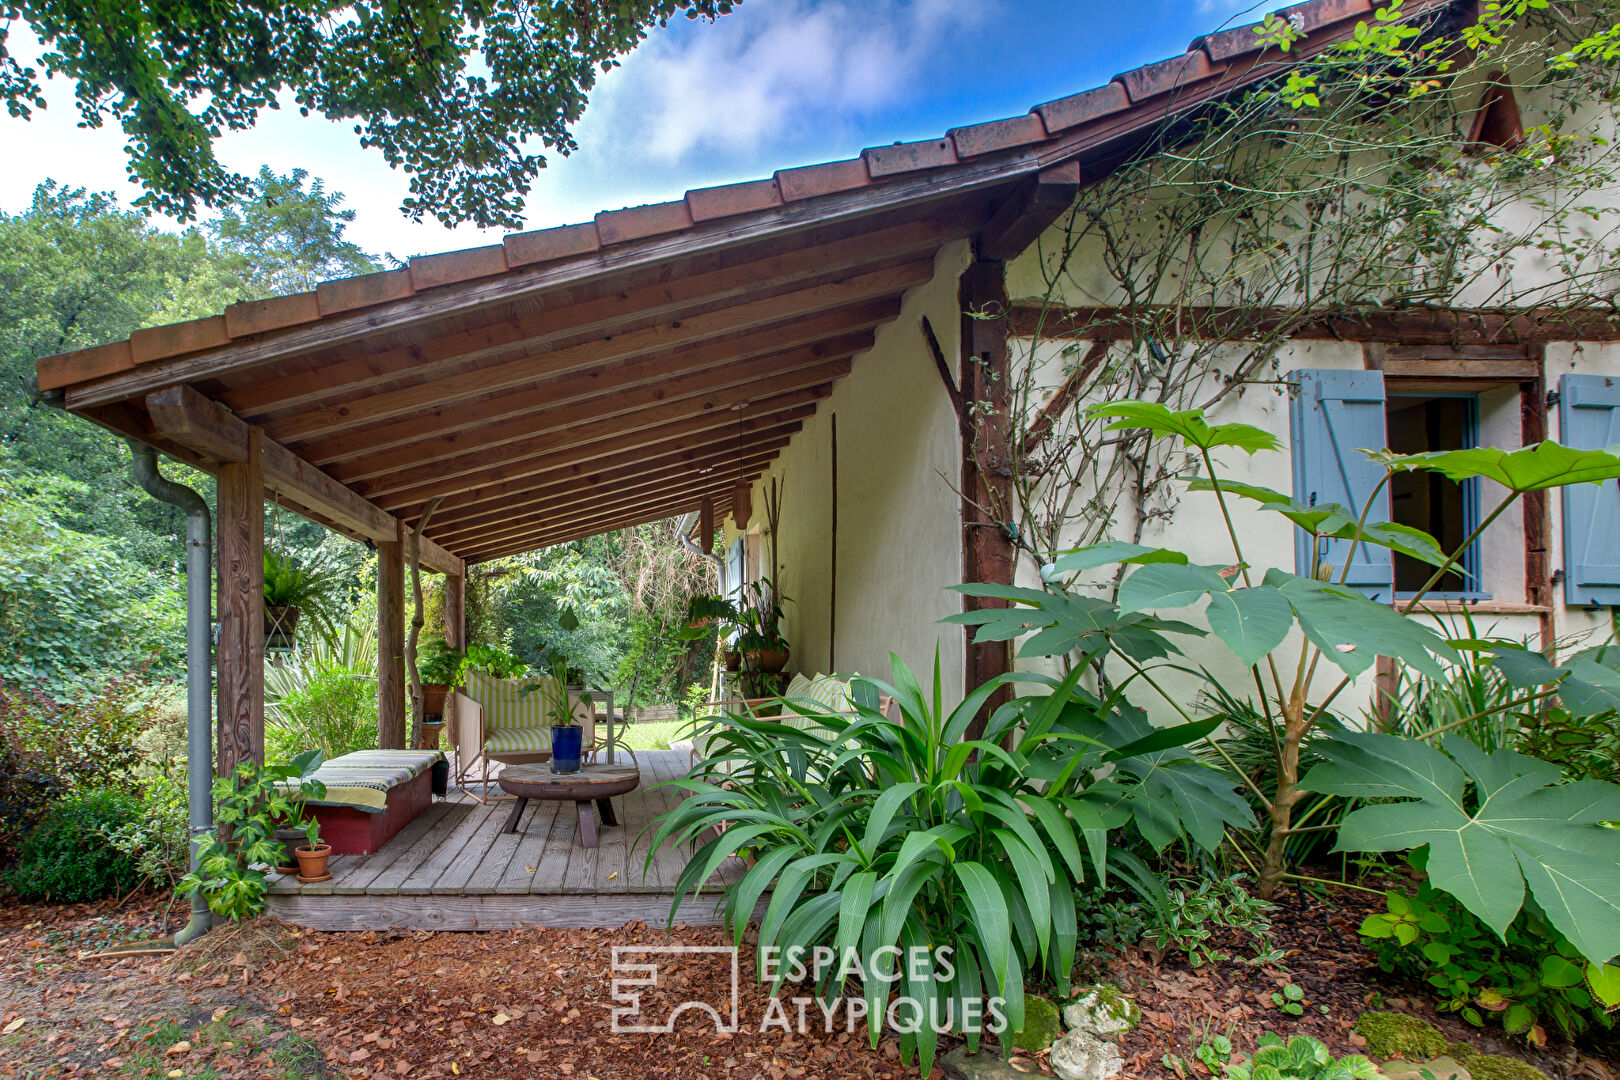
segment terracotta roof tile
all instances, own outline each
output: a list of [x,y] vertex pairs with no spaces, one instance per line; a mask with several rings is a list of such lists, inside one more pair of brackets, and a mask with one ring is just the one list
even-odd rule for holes
[[495,244],[411,258],[409,263],[411,283],[414,289],[421,290],[506,272],[508,268],[504,244]]
[[870,175],[873,179],[956,164],[958,160],[952,143],[947,137],[871,148],[862,151]]
[[1181,88],[1221,73],[1227,65],[1214,66],[1202,49],[1190,52],[1143,66],[1117,75],[1111,81],[1123,85],[1134,104]]
[[864,158],[855,158],[777,171],[774,176],[784,202],[791,202],[865,186],[873,182]]
[[[1330,24],[1369,13],[1373,8],[1372,0],[1308,0],[1308,2],[1279,10],[1276,14],[1283,19],[1295,18],[1307,34]],[[1219,63],[1258,51],[1262,47],[1255,30],[1260,24],[1254,23],[1224,30],[1195,39],[1190,48],[1203,48],[1212,61]]]
[[1036,106],[1031,110],[1040,116],[1046,128],[1054,134],[1128,108],[1131,102],[1123,86],[1114,81],[1105,85]]
[[153,360],[226,344],[230,340],[224,316],[212,316],[136,331],[130,335],[129,343],[132,361],[137,365]]
[[600,249],[601,244],[594,221],[514,234],[504,237],[507,265],[513,267],[542,262],[595,252]]
[[226,307],[224,314],[228,334],[232,339],[314,321],[320,317],[320,309],[314,290],[240,303]]
[[346,278],[320,284],[316,288],[317,301],[323,316],[370,306],[414,295],[410,270],[402,268],[397,270],[386,271]]
[[595,222],[601,242],[604,246],[682,230],[691,226],[693,222],[684,199],[600,213],[596,215]]
[[953,129],[947,133],[954,145],[958,158],[967,158],[1039,142],[1048,137],[1048,132],[1039,114],[1031,112],[1025,115]]
[[776,179],[771,178],[687,191],[685,200],[694,223],[736,215],[782,205],[783,201]]

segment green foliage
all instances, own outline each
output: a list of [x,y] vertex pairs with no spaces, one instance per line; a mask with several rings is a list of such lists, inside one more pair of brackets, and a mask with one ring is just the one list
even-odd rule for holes
[[1381,1075],[1373,1062],[1360,1055],[1349,1055],[1336,1059],[1319,1040],[1306,1036],[1292,1036],[1285,1043],[1277,1036],[1268,1032],[1260,1038],[1255,1051],[1246,1062],[1226,1066],[1225,1073],[1226,1080],[1376,1080]]
[[172,580],[127,559],[114,541],[76,531],[59,523],[78,484],[14,467],[10,451],[0,446],[0,681],[42,686],[61,698],[78,694],[104,677],[104,673],[151,663],[156,673],[175,673],[183,664],[183,602]]
[[1272,993],[1271,1000],[1273,1006],[1286,1014],[1294,1016],[1301,1016],[1304,1012],[1304,991],[1294,983],[1287,983],[1278,991]]
[[376,747],[378,738],[377,679],[375,669],[312,666],[304,671],[302,684],[281,696],[272,707],[267,705],[265,736],[267,762],[288,763],[304,751],[318,750],[327,758]]
[[1539,711],[1526,718],[1520,736],[1520,748],[1530,756],[1559,765],[1567,779],[1589,779],[1615,783],[1620,782],[1620,715],[1610,713],[1577,719],[1567,708],[1555,707]]
[[268,878],[260,867],[277,865],[285,850],[274,834],[278,827],[302,828],[311,847],[318,842],[318,822],[303,815],[306,800],[324,798],[325,786],[311,777],[323,760],[320,750],[308,750],[283,767],[242,761],[230,777],[217,777],[213,785],[215,828],[201,841],[198,870],[182,877],[177,890],[183,896],[202,894],[213,912],[237,920],[259,915],[264,909]]
[[1063,1027],[1059,1010],[1052,1001],[1039,995],[1031,994],[1024,997],[1024,1024],[1013,1038],[1013,1045],[1017,1048],[1033,1054],[1047,1050],[1055,1040],[1063,1034]]
[[152,724],[153,704],[137,674],[108,680],[97,692],[78,701],[63,703],[43,692],[0,685],[0,856],[9,855],[54,802],[78,792],[110,787],[127,787],[142,756],[136,738]]
[[107,833],[122,828],[139,819],[143,812],[140,803],[123,790],[95,789],[73,795],[54,805],[23,842],[16,863],[5,871],[5,883],[25,902],[75,903],[128,893],[143,880],[135,860],[108,842]]
[[117,826],[104,829],[106,842],[115,850],[133,862],[142,880],[171,890],[187,872],[190,854],[188,793],[183,769],[170,771],[151,771],[139,779],[137,794],[142,810],[141,814]]
[[1366,1040],[1366,1048],[1371,1056],[1384,1060],[1402,1058],[1411,1061],[1430,1059],[1443,1055],[1448,1051],[1449,1042],[1445,1035],[1431,1024],[1415,1016],[1390,1012],[1366,1011],[1355,1020],[1354,1031]]
[[575,147],[569,128],[581,117],[595,78],[674,14],[711,17],[730,11],[732,0],[645,0],[614,6],[529,6],[506,1],[469,10],[449,5],[418,5],[408,12],[382,3],[362,3],[342,9],[312,0],[266,9],[246,8],[227,19],[201,4],[183,7],[105,3],[85,8],[50,0],[23,0],[13,9],[48,46],[38,70],[0,54],[0,91],[11,114],[26,117],[43,106],[42,78],[59,75],[72,82],[85,125],[99,128],[110,115],[125,129],[131,178],[146,190],[138,203],[185,220],[197,215],[199,204],[218,207],[253,187],[248,177],[233,173],[215,156],[214,143],[225,131],[249,129],[278,98],[296,102],[301,114],[315,113],[354,127],[360,146],[379,150],[390,166],[411,174],[411,193],[402,207],[413,219],[431,214],[447,225],[469,220],[481,227],[520,227],[523,200],[546,158],[523,144],[531,141],[566,153]]
[[433,684],[457,687],[461,684],[465,654],[463,650],[452,648],[443,638],[426,641],[420,648],[417,663],[419,677],[424,684]]
[[1464,739],[1446,738],[1442,750],[1422,741],[1375,733],[1341,732],[1317,747],[1327,759],[1301,781],[1306,790],[1394,801],[1360,808],[1346,817],[1338,833],[1338,849],[1389,852],[1428,847],[1427,871],[1434,886],[1448,892],[1499,935],[1505,934],[1523,906],[1527,888],[1548,921],[1595,964],[1620,954],[1620,831],[1603,827],[1602,822],[1620,820],[1620,787],[1589,780],[1564,785],[1559,767],[1505,749],[1489,755]]
[[1386,892],[1386,911],[1366,917],[1360,933],[1372,947],[1383,970],[1426,981],[1438,999],[1439,1006],[1478,1026],[1493,1017],[1509,1032],[1542,1046],[1546,1041],[1545,1027],[1549,1024],[1569,1039],[1595,1025],[1610,1029],[1615,1023],[1608,1010],[1620,1004],[1620,964],[1592,964],[1536,910],[1523,909],[1500,936],[1452,896],[1424,879],[1414,896]]
[[1492,649],[1491,661],[1509,683],[1517,688],[1541,691],[1543,695],[1556,692],[1563,707],[1575,717],[1584,718],[1613,712],[1620,707],[1620,646],[1609,645],[1584,650],[1568,658],[1561,664],[1555,664],[1543,655],[1520,646],[1504,645]]
[[[677,884],[672,920],[687,892],[698,893],[717,865],[741,848],[752,849],[758,861],[724,893],[725,920],[740,943],[758,899],[769,889],[772,897],[759,931],[757,947],[792,949],[824,944],[872,958],[881,946],[952,948],[956,978],[942,987],[909,971],[899,991],[923,1003],[953,1000],[952,1022],[961,1030],[964,1000],[988,992],[1005,998],[1009,1027],[1023,1027],[1025,975],[1041,972],[1065,993],[1077,950],[1075,886],[1114,874],[1161,903],[1164,888],[1141,860],[1110,839],[1110,832],[1145,814],[1189,845],[1199,843],[1181,806],[1149,810],[1129,797],[1145,775],[1136,764],[1172,748],[1142,744],[1131,727],[1110,728],[1097,719],[1102,706],[1076,691],[1079,669],[1061,683],[1027,676],[1050,687],[1049,695],[1017,698],[993,711],[981,739],[967,738],[968,726],[987,698],[1013,677],[994,679],[946,711],[936,670],[931,698],[896,658],[893,686],[859,679],[852,685],[857,711],[848,716],[799,706],[812,723],[802,727],[744,713],[717,718],[706,731],[710,756],[675,786],[689,797],[658,819],[651,848],[688,843],[724,821],[730,826],[697,849]],[[929,1069],[936,1039],[927,1025],[906,1047],[920,1052],[922,1071]],[[863,993],[877,1002],[871,1033],[875,1042],[885,985],[868,977]],[[895,698],[898,720],[871,706],[882,693]],[[828,970],[821,990],[837,981]]]
[[336,647],[340,623],[344,623],[351,582],[351,576],[324,550],[318,549],[299,558],[287,553],[264,551],[264,606],[269,607],[297,607],[301,613],[300,625],[311,629],[330,646]]
[[1185,883],[1169,889],[1166,901],[1151,908],[1144,928],[1145,934],[1160,950],[1170,950],[1184,954],[1190,967],[1197,968],[1207,963],[1221,964],[1231,959],[1230,955],[1215,949],[1213,939],[1218,931],[1237,931],[1251,938],[1257,950],[1257,959],[1269,960],[1274,958],[1267,939],[1270,932],[1270,915],[1276,905],[1251,895],[1236,878],[1203,878],[1195,884]]
[[497,647],[485,645],[474,645],[467,649],[463,658],[462,671],[475,670],[499,679],[518,678],[528,673],[531,666],[510,653]]
[[1484,1054],[1467,1057],[1466,1066],[1473,1080],[1551,1080],[1547,1074],[1523,1061],[1505,1055]]

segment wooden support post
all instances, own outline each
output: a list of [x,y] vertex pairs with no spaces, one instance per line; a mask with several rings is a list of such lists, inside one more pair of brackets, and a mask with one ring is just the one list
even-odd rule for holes
[[[1521,501],[1525,547],[1526,601],[1538,607],[1541,648],[1548,650],[1554,646],[1555,632],[1553,609],[1555,592],[1551,576],[1551,527],[1550,501],[1546,490],[1525,493]],[[1544,346],[1531,346],[1529,352],[1537,372],[1537,376],[1520,384],[1521,420],[1521,445],[1529,447],[1547,438],[1547,402]]]
[[467,644],[465,623],[466,585],[466,575],[445,575],[444,580],[444,611],[445,641],[454,650],[464,650]]
[[405,640],[404,577],[404,543],[397,537],[393,542],[377,542],[378,562],[378,725],[379,747],[385,749],[406,749],[407,720],[406,715],[404,655]]
[[[972,583],[1013,584],[1015,557],[1007,524],[1013,505],[1009,447],[1009,360],[1006,313],[1008,306],[1004,263],[980,259],[968,267],[960,282],[960,302],[962,307],[960,385],[962,437],[961,494],[963,581]],[[964,694],[1012,668],[1010,642],[972,643],[973,628],[968,627],[965,645]],[[968,730],[968,739],[981,736],[987,716],[1008,697],[1005,690],[992,697]],[[1004,601],[964,597],[964,610],[1006,605]]]
[[217,523],[217,613],[219,628],[217,651],[217,775],[228,776],[241,761],[264,762],[263,470],[260,437],[255,428],[249,434],[244,460],[222,463],[218,472]]

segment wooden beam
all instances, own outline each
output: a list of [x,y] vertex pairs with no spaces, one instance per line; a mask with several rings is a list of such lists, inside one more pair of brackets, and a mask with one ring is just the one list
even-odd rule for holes
[[406,710],[404,661],[405,629],[404,591],[405,587],[403,534],[399,533],[392,542],[378,542],[377,600],[378,640],[378,725],[379,747],[383,749],[404,749],[407,745],[408,715]]
[[721,481],[732,482],[742,471],[767,464],[790,440],[791,433],[784,433],[750,449],[739,462],[734,450],[672,472],[665,472],[618,483],[568,489],[540,498],[513,504],[503,510],[457,520],[437,535],[440,542],[459,547],[490,537],[550,521],[555,521],[581,511],[591,511],[608,505],[661,496],[672,491],[694,488],[700,491]]
[[[684,324],[656,342],[637,335],[594,341],[563,352],[536,357],[487,381],[471,377],[464,383],[425,383],[374,397],[337,403],[331,410],[304,414],[266,429],[273,437],[285,439],[312,461],[324,465],[497,419],[560,406],[589,397],[660,384],[676,376],[866,332],[898,314],[900,289],[882,295],[862,297],[818,311],[788,314],[767,324],[711,340],[681,338],[688,331]],[[908,273],[913,284],[926,280],[915,266]]]
[[229,776],[240,762],[264,763],[264,602],[263,529],[264,509],[261,435],[250,430],[240,460],[222,463],[217,474],[217,609],[219,632],[217,647],[217,776]]
[[1251,309],[1219,307],[1150,308],[1132,315],[1120,308],[1064,308],[1021,301],[1013,307],[1008,331],[1012,336],[1049,339],[1124,340],[1143,334],[1166,340],[1205,338],[1243,340],[1282,338],[1452,346],[1541,344],[1554,341],[1620,341],[1620,312],[1596,309],[1493,311],[1429,308],[1347,310],[1325,313],[1308,313],[1286,308]]
[[930,254],[964,228],[926,218],[683,276],[657,275],[644,284],[606,290],[604,295],[555,304],[510,319],[494,320],[421,342],[380,350],[360,344],[318,355],[291,369],[226,390],[220,398],[245,419],[284,415],[337,398],[353,398],[407,375],[414,380],[438,379],[452,372],[538,355],[578,340],[620,335],[671,320],[679,320],[732,301],[753,301],[810,281],[870,268],[879,260],[900,260]]
[[544,484],[520,495],[466,509],[456,516],[445,515],[442,526],[438,512],[434,515],[432,533],[440,543],[455,546],[466,533],[512,522],[534,512],[550,512],[570,505],[651,488],[665,488],[710,470],[725,468],[782,448],[801,425],[797,422],[771,431],[739,448],[735,445],[719,444],[702,453],[677,454],[677,461],[649,460],[580,479]]
[[[274,440],[261,437],[259,441],[263,486],[291,508],[310,514],[323,523],[337,523],[345,532],[376,542],[398,537],[398,520]],[[235,416],[226,408],[188,386],[175,386],[149,394],[145,402],[153,431],[168,441],[186,447],[204,458],[222,463],[246,461],[250,439],[260,430]],[[421,553],[423,566],[444,573],[460,573],[461,561],[433,542],[424,541]]]
[[[960,381],[965,429],[962,449],[961,516],[964,583],[1014,584],[1015,554],[1006,524],[1012,515],[1011,473],[1007,466],[1011,430],[1007,319],[974,317],[1006,311],[1005,264],[981,260],[970,265],[962,276],[959,296],[962,311]],[[969,693],[1012,668],[1011,644],[1004,641],[973,643],[974,627],[964,627],[964,693]],[[987,718],[1009,695],[1005,688],[992,697],[969,725],[967,739],[982,736]],[[1006,606],[1005,601],[963,596],[964,611]]]
[[1008,260],[1016,257],[1029,247],[1056,221],[1073,206],[1083,181],[1078,161],[1067,161],[1043,170],[1022,183],[1014,193],[997,208],[977,238],[976,251],[979,258],[987,260]]
[[[660,499],[633,500],[624,506],[604,509],[596,513],[539,527],[506,540],[493,540],[487,544],[468,545],[469,562],[487,561],[491,551],[507,554],[533,550],[574,539],[596,535],[697,510],[705,490],[700,488],[669,493]],[[716,521],[723,519],[730,509],[730,486],[723,492],[712,492]],[[757,479],[757,474],[746,479]]]
[[[689,403],[679,402],[658,409],[643,410],[615,422],[610,438],[581,429],[569,435],[528,437],[505,445],[497,451],[476,450],[462,457],[399,470],[378,479],[358,482],[356,487],[369,493],[381,505],[402,513],[440,495],[475,491],[485,484],[511,481],[578,464],[587,464],[601,458],[643,452],[670,441],[703,436],[719,427],[730,428],[729,407],[693,411]],[[832,391],[828,383],[763,397],[749,397],[742,399],[778,410],[813,405]]]
[[[599,438],[605,422],[623,416],[629,424],[647,425],[700,413],[728,411],[738,404],[815,386],[843,377],[851,368],[848,351],[808,347],[771,358],[672,380],[665,386],[646,387],[599,401],[470,425],[468,429],[331,466],[331,473],[345,482],[377,479],[391,472],[444,462],[437,471],[448,477],[455,468],[475,472],[511,452],[510,443],[532,445],[535,439],[544,439],[555,449]],[[544,433],[559,435],[548,440]]]
[[[735,445],[738,433],[724,417],[705,416],[711,425],[688,434],[688,427],[666,439],[661,428],[645,434],[636,431],[603,441],[616,444],[615,448],[586,456],[578,449],[548,458],[534,458],[502,468],[492,482],[457,482],[454,491],[437,492],[417,501],[397,504],[400,518],[414,521],[431,498],[444,497],[439,513],[447,516],[458,511],[498,505],[509,498],[527,495],[543,487],[567,484],[581,485],[599,483],[605,469],[617,467],[624,459],[635,463],[629,470],[653,468],[656,464],[690,460],[708,446]],[[743,440],[801,422],[815,414],[815,404],[803,404],[779,410],[772,402],[749,406],[760,411],[743,422]]]

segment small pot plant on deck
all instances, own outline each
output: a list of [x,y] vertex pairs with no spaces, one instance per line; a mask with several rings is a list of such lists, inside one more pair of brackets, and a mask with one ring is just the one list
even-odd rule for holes
[[201,893],[214,913],[238,920],[263,913],[267,888],[266,869],[284,857],[284,848],[276,836],[277,828],[290,823],[301,829],[310,849],[319,847],[318,823],[304,817],[306,802],[325,797],[325,786],[313,776],[324,758],[321,750],[304,751],[285,766],[260,766],[252,762],[241,762],[229,777],[219,777],[214,782],[215,828],[201,842],[198,869],[181,879],[177,890],[183,897]]
[[424,644],[418,666],[423,697],[423,718],[424,742],[436,746],[430,737],[442,728],[446,700],[450,692],[459,688],[466,665],[466,654],[441,639]]

